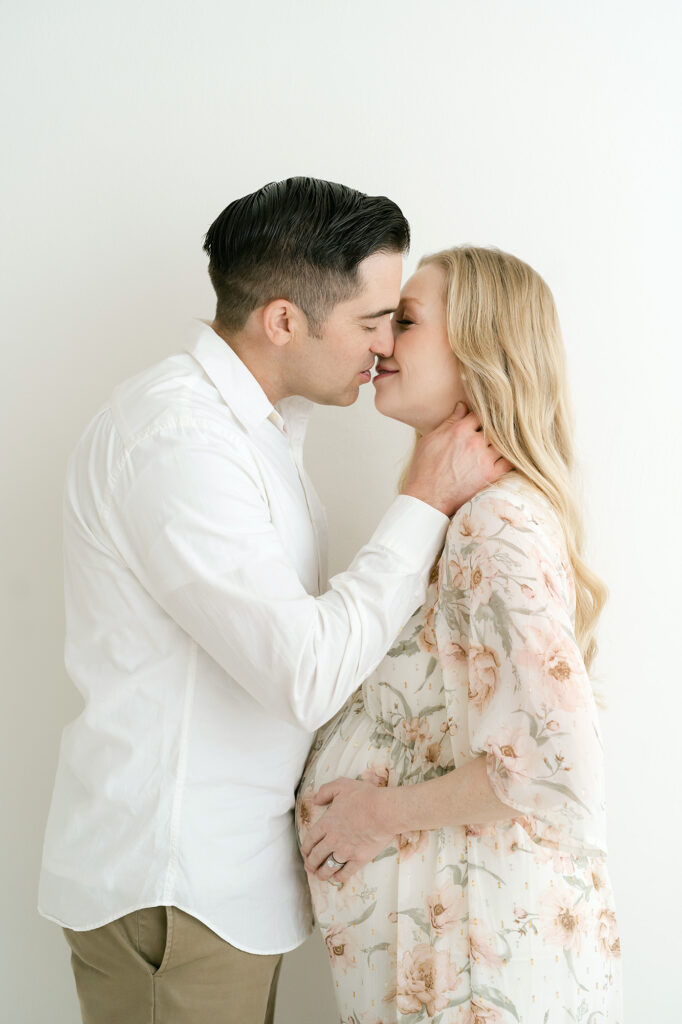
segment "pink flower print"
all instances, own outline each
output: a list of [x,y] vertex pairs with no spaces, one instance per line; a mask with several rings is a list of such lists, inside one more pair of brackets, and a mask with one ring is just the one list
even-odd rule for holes
[[312,798],[316,790],[311,786],[299,797],[296,808],[296,814],[298,822],[299,835],[303,839],[307,831],[322,815],[326,809],[326,807],[314,804]]
[[472,556],[470,562],[470,587],[472,603],[485,604],[489,602],[492,592],[493,583],[498,574],[497,569],[492,559],[481,550],[477,550]]
[[536,547],[531,547],[529,551],[529,556],[538,565],[540,576],[546,591],[552,601],[562,605],[564,604],[564,597],[561,591],[559,583],[560,579],[557,568],[547,560],[544,554]]
[[396,735],[404,744],[409,745],[413,743],[425,743],[431,739],[431,734],[429,722],[426,718],[413,717],[411,720],[403,719],[398,725],[396,731]]
[[489,824],[466,824],[464,827],[466,836],[472,838],[485,838],[495,836],[497,831],[495,823],[491,823]]
[[470,957],[476,963],[495,969],[499,968],[504,960],[495,951],[495,939],[491,931],[479,919],[475,918],[469,924],[469,937]]
[[401,862],[410,858],[415,854],[420,852],[428,845],[429,839],[429,835],[428,831],[408,831],[398,835],[396,843]]
[[596,893],[598,894],[605,890],[608,890],[609,886],[603,864],[598,861],[594,861],[591,866],[591,876],[593,885]]
[[453,672],[458,668],[466,665],[467,661],[467,649],[460,643],[453,640],[449,637],[443,639],[442,636],[438,643],[438,657],[443,671],[448,672]]
[[448,562],[453,589],[458,590],[466,590],[466,569],[464,564],[459,558],[453,558]]
[[483,524],[473,525],[470,515],[464,512],[459,520],[458,527],[460,535],[463,539],[468,540],[473,538],[477,539],[485,535],[486,529]]
[[467,902],[461,887],[451,883],[447,883],[442,886],[427,899],[427,904],[431,925],[435,933],[440,936],[446,934],[454,929],[467,914]]
[[496,650],[481,644],[471,644],[469,648],[469,683],[468,694],[470,702],[477,711],[482,712],[494,695],[499,683],[500,658]]
[[458,729],[458,725],[453,716],[449,716],[446,721],[441,723],[440,728],[441,733],[444,733],[448,732],[452,736],[456,735]]
[[511,778],[524,781],[534,777],[536,771],[538,759],[538,746],[530,735],[526,721],[514,726],[502,726],[494,738],[488,738],[488,748],[497,760],[497,771],[501,770]]
[[431,606],[426,616],[424,625],[417,637],[417,644],[419,648],[427,653],[431,653],[436,647],[436,638],[434,626],[435,606]]
[[540,932],[548,943],[579,952],[587,929],[587,912],[584,902],[580,903],[580,896],[574,891],[569,890],[567,886],[560,884],[549,889],[541,896],[538,902]]
[[364,887],[364,879],[361,871],[354,875],[340,888],[332,887],[329,882],[324,883],[330,894],[330,904],[333,903],[333,912],[343,916],[344,920],[357,916],[364,908],[360,894]]
[[345,974],[356,965],[360,947],[352,929],[343,925],[335,924],[325,931],[324,940],[333,970],[337,970]]
[[427,770],[432,767],[439,767],[444,768],[451,764],[453,760],[450,743],[443,743],[442,738],[428,743],[415,745],[415,752],[414,763],[421,765],[423,770]]
[[373,785],[380,787],[388,787],[391,783],[392,770],[391,765],[377,760],[369,763],[367,768],[360,774],[360,779]]
[[470,1024],[502,1024],[502,1018],[500,1010],[496,1007],[484,1001],[478,997],[474,997],[470,1005],[471,1013]]
[[490,498],[488,504],[492,512],[504,523],[511,526],[516,529],[523,528],[528,528],[529,524],[528,516],[509,502],[503,500]]
[[588,700],[587,679],[584,663],[574,642],[564,631],[558,621],[552,620],[538,625],[532,625],[527,627],[525,647],[517,653],[518,664],[537,673],[544,701],[547,707],[573,711],[585,706]]
[[603,954],[607,958],[619,958],[621,954],[620,941],[615,913],[611,908],[603,908],[597,916],[597,938]]
[[437,950],[422,942],[409,951],[405,952],[398,966],[396,1001],[397,1008],[401,1014],[419,1013],[424,1007],[430,1018],[449,1004],[453,991],[459,986],[460,980],[456,964],[451,962],[448,952]]

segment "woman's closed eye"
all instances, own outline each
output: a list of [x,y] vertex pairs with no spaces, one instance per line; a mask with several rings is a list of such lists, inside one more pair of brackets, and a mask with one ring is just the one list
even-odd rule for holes
[[395,321],[395,322],[402,326],[407,326],[413,324],[413,321],[406,319],[399,319]]

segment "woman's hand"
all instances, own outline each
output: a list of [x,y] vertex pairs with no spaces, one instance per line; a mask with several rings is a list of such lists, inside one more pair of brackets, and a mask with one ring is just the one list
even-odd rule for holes
[[[310,829],[301,849],[305,862],[306,871],[325,881],[331,879],[336,886],[342,884],[388,846],[395,838],[388,823],[389,791],[366,782],[340,778],[331,783],[324,784],[311,799],[314,804],[329,806],[324,813]],[[345,862],[344,868],[336,870],[325,863],[330,853],[337,861]]]

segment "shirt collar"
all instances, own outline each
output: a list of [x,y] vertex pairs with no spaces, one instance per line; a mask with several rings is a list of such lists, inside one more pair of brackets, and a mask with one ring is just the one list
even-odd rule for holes
[[187,350],[200,365],[216,387],[224,401],[247,431],[252,432],[266,420],[270,420],[277,428],[287,434],[293,442],[302,442],[313,406],[312,402],[300,396],[293,396],[281,400],[274,406],[267,397],[260,384],[231,347],[205,321],[197,320],[194,324]]

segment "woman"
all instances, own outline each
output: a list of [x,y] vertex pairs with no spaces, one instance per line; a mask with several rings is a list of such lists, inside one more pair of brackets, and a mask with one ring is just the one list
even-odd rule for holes
[[605,859],[603,768],[596,707],[587,672],[596,652],[594,632],[607,590],[581,559],[582,531],[574,487],[570,418],[563,347],[551,292],[539,275],[518,259],[494,249],[459,247],[424,258],[405,287],[394,320],[395,350],[377,366],[376,403],[379,412],[415,426],[418,438],[432,430],[464,399],[489,441],[516,468],[478,494],[454,515],[423,607],[411,618],[379,667],[315,739],[299,791],[295,816],[314,906],[330,957],[341,1021],[362,1024],[433,1021],[439,1024],[486,1024],[620,1021],[620,949]]

